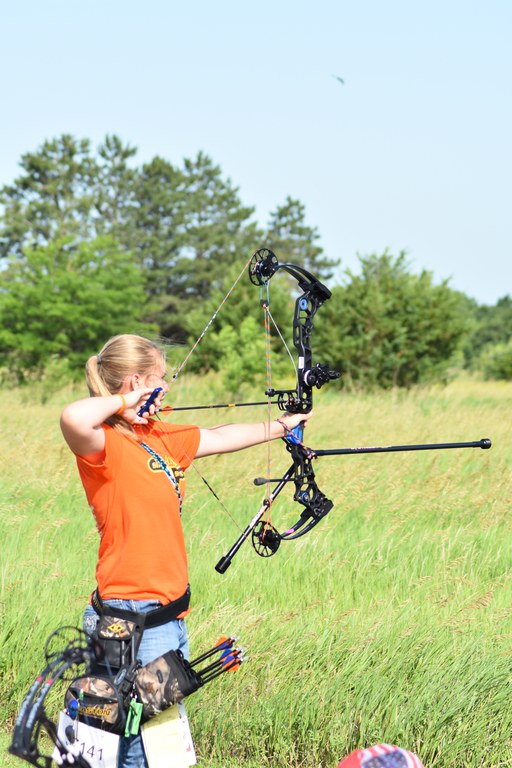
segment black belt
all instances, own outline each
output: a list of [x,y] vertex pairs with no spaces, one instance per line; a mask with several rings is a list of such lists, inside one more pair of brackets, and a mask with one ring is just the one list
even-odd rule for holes
[[97,588],[91,595],[91,605],[98,615],[112,614],[119,618],[135,621],[142,616],[144,617],[144,628],[150,628],[159,626],[177,618],[180,614],[188,609],[190,601],[190,586],[188,585],[185,593],[177,599],[165,605],[143,614],[137,612],[106,605],[101,598]]

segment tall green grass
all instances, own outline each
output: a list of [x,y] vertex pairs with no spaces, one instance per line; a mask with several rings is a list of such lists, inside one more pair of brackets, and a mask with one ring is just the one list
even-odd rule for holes
[[[510,477],[512,454],[509,423],[512,403],[512,385],[465,380],[440,388],[372,394],[319,393],[306,442],[315,448],[422,442],[460,441],[492,437],[493,449],[321,458],[315,464],[319,486],[336,503],[332,512],[311,534],[295,543],[283,543],[275,557],[263,560],[246,544],[223,577],[213,567],[237,537],[239,531],[190,468],[184,518],[190,558],[193,610],[188,622],[193,655],[207,648],[221,633],[236,633],[251,660],[235,675],[225,675],[189,699],[187,707],[201,764],[219,768],[274,766],[292,768],[332,767],[352,749],[381,741],[397,743],[417,752],[429,768],[512,766],[511,660],[512,628]],[[0,392],[4,428],[0,505],[1,539],[0,708],[6,746],[13,719],[35,673],[43,664],[42,646],[52,630],[65,623],[80,624],[83,607],[94,585],[97,536],[71,455],[59,434],[58,419],[62,405],[83,392],[67,388],[50,396],[37,390]],[[196,462],[242,529],[261,503],[262,489],[252,486],[253,477],[266,474],[267,450],[265,446]],[[180,419],[205,425],[231,420],[265,420],[263,411],[196,412]],[[182,401],[204,402],[216,383],[183,378],[172,393]],[[298,511],[285,490],[273,507],[273,523],[286,528]],[[289,466],[281,442],[272,445],[272,475]],[[10,768],[21,763],[4,755],[0,764]]]

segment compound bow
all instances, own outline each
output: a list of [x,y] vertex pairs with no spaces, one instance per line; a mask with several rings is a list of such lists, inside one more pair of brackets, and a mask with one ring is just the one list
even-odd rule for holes
[[[235,554],[249,537],[257,554],[263,557],[270,557],[276,553],[282,541],[297,539],[312,530],[333,508],[333,502],[318,488],[313,467],[313,460],[320,456],[457,448],[476,447],[487,449],[491,447],[491,441],[487,438],[472,442],[315,450],[303,445],[303,429],[302,424],[285,434],[284,441],[293,461],[290,467],[280,479],[256,478],[254,483],[258,485],[278,483],[264,500],[258,511],[225,556],[220,559],[215,568],[222,575],[230,565]],[[252,283],[258,286],[266,286],[277,270],[284,270],[296,280],[302,293],[296,300],[293,322],[293,343],[298,355],[297,379],[295,388],[290,390],[269,388],[265,393],[269,399],[276,398],[279,409],[291,413],[308,413],[313,407],[313,388],[319,389],[325,384],[340,377],[339,371],[329,369],[328,365],[313,362],[311,339],[314,318],[318,310],[332,296],[331,291],[306,269],[292,264],[281,264],[271,250],[263,248],[255,252],[249,265],[249,275]],[[295,489],[293,498],[304,508],[296,522],[283,532],[279,532],[266,517],[274,501],[288,482],[293,482]],[[268,309],[268,302],[261,300],[264,310]]]

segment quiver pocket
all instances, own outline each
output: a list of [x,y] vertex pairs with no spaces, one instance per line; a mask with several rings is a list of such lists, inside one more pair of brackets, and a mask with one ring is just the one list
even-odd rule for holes
[[201,677],[195,672],[190,664],[179,651],[170,651],[136,670],[134,685],[138,700],[143,704],[143,720],[146,720],[158,714],[200,688],[203,684]]
[[141,623],[134,621],[105,614],[100,617],[96,630],[96,636],[104,648],[104,658],[98,662],[101,666],[106,666],[109,672],[133,665],[136,661],[136,657],[142,636],[143,626],[143,615]]
[[65,708],[68,713],[75,712],[78,720],[100,729],[119,734],[123,732],[126,719],[125,709],[122,695],[112,679],[105,676],[96,675],[94,676],[85,676],[74,679],[69,686],[65,695]]

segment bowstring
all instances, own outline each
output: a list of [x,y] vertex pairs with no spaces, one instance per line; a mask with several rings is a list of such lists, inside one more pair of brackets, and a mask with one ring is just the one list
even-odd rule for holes
[[[267,386],[269,393],[272,388],[271,353],[271,345],[270,322],[273,325],[291,361],[296,378],[299,374],[293,356],[283,335],[270,310],[270,299],[269,282],[265,281],[264,285],[266,289],[266,300],[260,300],[264,313],[265,343]],[[251,255],[215,311],[181,363],[175,369],[170,384],[174,383],[215,320],[231,294],[243,276],[252,261],[253,256]],[[270,525],[271,493],[270,485],[271,471],[271,445],[270,434],[271,408],[272,404],[270,395],[267,397],[267,470],[266,497],[267,507],[266,520]],[[198,475],[236,527],[241,531],[241,527],[205,477],[196,466],[194,460],[185,452],[190,465]],[[260,297],[263,293],[263,284],[260,289]],[[155,414],[159,420],[160,415]]]
[[190,463],[190,465],[198,475],[220,505],[223,510],[228,516],[232,522],[241,533],[243,530],[232,514],[215,491],[211,485],[208,481],[200,471],[195,464],[190,458],[185,451],[185,455],[186,455]]
[[[252,255],[245,264],[237,277],[221,301],[219,305],[194,343],[181,363],[176,368],[172,376],[170,384],[174,384],[181,372],[185,367],[195,350],[215,320],[231,294],[248,268],[252,260]],[[239,531],[243,530],[242,529],[221,499],[208,481],[195,464],[195,462],[185,451],[185,455],[190,465],[201,479],[211,493]],[[156,417],[160,420],[162,419],[157,412]]]
[[191,356],[215,320],[227,300],[249,266],[252,260],[252,256],[251,256],[232,285],[207,323],[205,327],[197,339],[192,346],[182,362],[177,367],[174,372],[170,383],[174,383],[177,379],[179,375],[186,365]]
[[[206,478],[197,467],[194,461],[183,447],[183,452],[186,458],[189,462],[189,466],[193,469],[200,478],[217,501],[223,510],[228,516],[232,522],[241,533],[242,531],[241,527],[232,514],[215,491]],[[162,421],[162,420],[158,412],[154,415],[158,420]]]
[[[270,323],[271,318],[270,309],[270,298],[269,281],[260,287],[260,303],[263,311],[264,323],[265,349],[267,393],[267,468],[265,500],[267,508],[265,514],[265,520],[271,526],[271,506],[272,502],[270,485],[271,473],[271,444],[270,435],[271,413],[272,368],[271,357],[271,346]],[[263,299],[263,291],[265,287],[266,296]]]
[[[267,309],[268,311],[268,315],[271,321],[285,348],[285,349],[289,356],[293,366],[296,378],[298,377],[298,369],[292,354],[281,331],[270,311],[270,305]],[[268,288],[268,282],[267,285]]]

